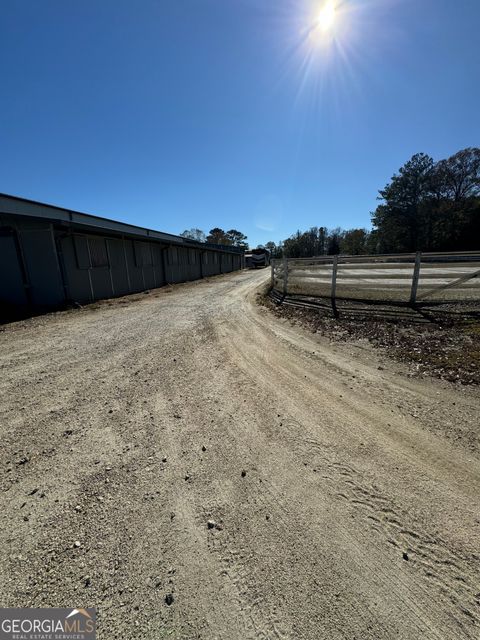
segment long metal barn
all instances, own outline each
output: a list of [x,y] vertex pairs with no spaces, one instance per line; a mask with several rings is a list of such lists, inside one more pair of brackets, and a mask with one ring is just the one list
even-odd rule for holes
[[59,308],[69,304],[82,303],[143,291],[168,284],[190,281],[243,268],[243,251],[239,248],[198,242],[181,237],[0,193],[0,317],[16,316]]

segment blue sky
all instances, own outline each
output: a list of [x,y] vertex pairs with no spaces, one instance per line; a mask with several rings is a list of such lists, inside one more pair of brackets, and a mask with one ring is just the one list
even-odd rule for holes
[[464,147],[480,145],[480,57],[478,45],[480,2],[476,0],[339,0],[334,30],[324,33],[315,25],[322,1],[296,0],[3,0],[0,5],[0,191],[175,233],[187,228],[235,227],[247,234],[251,244],[282,239],[308,226],[368,226],[378,190],[412,154],[423,150],[440,159]]

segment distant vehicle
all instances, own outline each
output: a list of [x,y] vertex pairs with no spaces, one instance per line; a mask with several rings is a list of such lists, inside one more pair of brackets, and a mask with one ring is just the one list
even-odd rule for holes
[[245,252],[245,267],[252,269],[267,267],[270,263],[270,252],[265,249],[253,249]]

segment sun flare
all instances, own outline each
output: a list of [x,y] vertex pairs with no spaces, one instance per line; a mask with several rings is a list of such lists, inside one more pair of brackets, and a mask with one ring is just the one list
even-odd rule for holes
[[325,32],[330,31],[333,27],[335,22],[336,14],[336,9],[334,0],[326,0],[318,16],[317,20],[318,26],[321,30]]

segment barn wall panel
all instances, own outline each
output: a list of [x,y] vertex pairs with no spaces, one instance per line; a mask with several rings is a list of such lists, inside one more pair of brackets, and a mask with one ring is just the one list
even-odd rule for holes
[[26,271],[27,281],[29,286],[30,304],[54,307],[62,303],[64,292],[54,244],[54,237],[49,224],[38,224],[18,225],[18,238],[21,248]]
[[14,235],[9,233],[4,235],[0,233],[0,272],[2,275],[0,293],[0,304],[5,303],[9,305],[15,305],[22,306],[28,303],[23,280],[21,264],[18,253]]
[[133,241],[126,239],[125,242],[125,250],[130,278],[130,292],[139,292],[145,289],[142,268],[136,263],[136,254],[138,258],[138,248],[135,252],[135,246]]
[[155,279],[155,286],[158,287],[164,286],[166,282],[163,263],[163,257],[164,247],[156,243],[152,243],[153,262]]
[[79,249],[87,246],[83,240],[72,235],[68,235],[58,240],[61,252],[61,260],[63,267],[67,288],[67,295],[69,299],[80,303],[84,303],[93,301],[91,285],[89,273],[88,263],[84,261],[84,255]]
[[93,296],[95,300],[103,299],[111,297],[114,295],[112,284],[112,280],[110,275],[110,271],[108,267],[98,267],[94,268],[91,268],[90,273],[93,291]]
[[119,296],[128,294],[130,291],[128,275],[123,240],[115,239],[107,239],[107,245],[112,279],[113,283],[114,295]]

